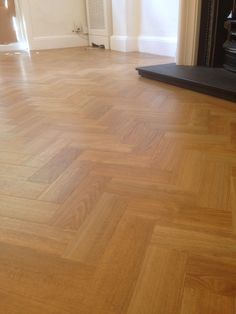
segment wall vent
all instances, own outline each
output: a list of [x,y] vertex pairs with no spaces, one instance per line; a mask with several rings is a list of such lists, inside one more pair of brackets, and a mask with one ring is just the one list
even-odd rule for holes
[[112,11],[111,0],[86,0],[88,25],[89,40],[90,46],[93,42],[98,45],[104,45],[108,50],[110,47],[110,37],[112,34]]
[[105,24],[105,18],[104,5],[104,1],[102,0],[88,0],[88,12],[90,24],[90,28],[93,29],[105,29],[106,25]]

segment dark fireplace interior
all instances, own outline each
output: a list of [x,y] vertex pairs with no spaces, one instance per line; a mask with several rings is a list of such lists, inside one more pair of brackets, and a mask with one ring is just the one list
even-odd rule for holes
[[193,67],[187,66],[178,66],[174,64],[159,65],[155,66],[138,68],[139,74],[144,77],[154,79],[200,92],[230,100],[236,102],[236,0],[202,0],[201,17],[198,54],[197,66]]
[[233,6],[233,0],[220,0],[216,1],[208,0],[204,0],[202,3],[201,18],[200,35],[198,57],[198,65],[203,66],[218,67],[222,67],[224,63],[224,50],[223,46],[227,39],[227,31],[224,26],[226,21],[230,14],[232,10]]
[[[201,16],[200,37],[199,41],[198,62],[198,66],[218,67],[222,67],[227,62],[226,57],[227,51],[227,47],[233,47],[233,42],[236,41],[235,18],[236,20],[236,7],[235,5],[236,1],[232,0],[219,0],[215,1],[209,0],[204,0],[202,3]],[[234,57],[236,58],[236,53]]]

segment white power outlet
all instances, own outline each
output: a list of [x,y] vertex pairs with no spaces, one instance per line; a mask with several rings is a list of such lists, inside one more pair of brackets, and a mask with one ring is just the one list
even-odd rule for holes
[[84,35],[88,35],[88,27],[86,26],[79,26],[76,24],[74,24],[74,27],[72,31],[74,33]]

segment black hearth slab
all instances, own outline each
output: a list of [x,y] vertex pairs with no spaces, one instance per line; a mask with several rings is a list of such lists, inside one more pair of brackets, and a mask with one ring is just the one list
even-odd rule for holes
[[167,83],[210,95],[236,102],[236,73],[231,72],[226,70],[222,68],[212,68],[196,66],[179,66],[173,63],[170,64],[158,65],[137,68],[139,74],[143,77]]

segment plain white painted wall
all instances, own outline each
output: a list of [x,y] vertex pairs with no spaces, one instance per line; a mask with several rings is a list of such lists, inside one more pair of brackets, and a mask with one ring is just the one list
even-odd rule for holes
[[157,54],[161,55],[174,56],[176,55],[179,9],[179,0],[113,0],[113,28],[114,32],[111,41],[111,46],[114,50],[127,51],[138,51]]
[[31,15],[32,25],[32,29],[33,33],[36,37],[41,36],[50,36],[71,35],[74,23],[78,25],[85,24],[85,10],[83,1],[73,0],[30,0],[29,2]]
[[141,17],[140,25],[141,33],[139,39],[139,50],[143,52],[151,53],[170,56],[175,56],[177,47],[178,26],[179,6],[179,0],[141,0],[140,18]]
[[141,33],[142,36],[170,37],[177,38],[178,24],[178,18],[179,0],[141,0]]
[[86,13],[85,0],[19,0],[21,5],[26,25],[29,44],[31,49],[44,49],[68,47],[79,46],[84,46],[88,44],[87,36],[82,36],[72,33],[74,26],[74,24],[79,27],[84,27],[87,25],[86,18]]

